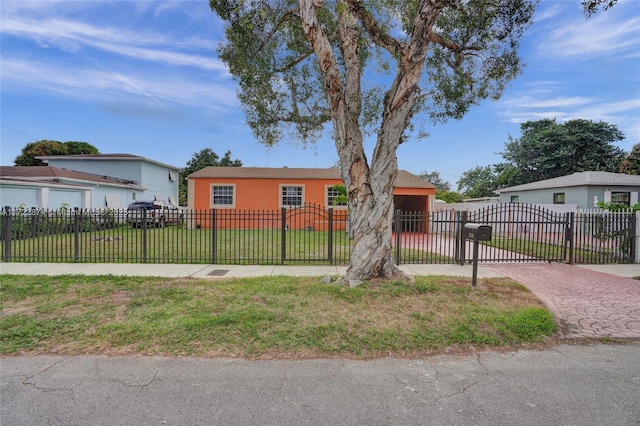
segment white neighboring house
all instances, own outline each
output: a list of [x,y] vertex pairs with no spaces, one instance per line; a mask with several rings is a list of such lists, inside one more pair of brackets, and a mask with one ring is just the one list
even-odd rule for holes
[[131,182],[119,180],[108,176],[100,176],[48,166],[0,166],[0,206],[51,209],[56,209],[63,206],[85,209],[110,207],[111,208],[126,208],[126,204],[132,193],[143,191],[144,188]]
[[501,189],[493,191],[499,195],[499,202],[504,203],[514,202],[536,204],[573,204],[582,209],[593,209],[598,201],[613,202],[632,206],[639,202],[640,184],[640,176],[596,171],[588,171],[575,173],[570,175]]
[[11,167],[3,166],[0,175],[0,206],[16,207],[20,206],[55,209],[62,205],[81,208],[125,208],[134,201],[146,201],[163,200],[178,206],[179,168],[142,157],[128,154],[85,154],[83,155],[49,156],[36,157],[49,166]]

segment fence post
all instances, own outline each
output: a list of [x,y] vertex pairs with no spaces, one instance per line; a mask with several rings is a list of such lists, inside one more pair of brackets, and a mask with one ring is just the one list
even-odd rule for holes
[[330,264],[333,264],[333,208],[329,208],[328,213],[328,259]]
[[640,211],[636,211],[635,214],[633,238],[632,239],[633,243],[632,248],[632,257],[636,264],[640,263],[640,250],[637,249],[640,247]]
[[9,262],[11,258],[11,248],[12,236],[11,231],[12,233],[11,224],[11,206],[5,206],[4,237],[4,261]]
[[457,211],[456,214],[456,225],[457,229],[455,230],[456,234],[456,242],[455,246],[456,252],[456,258],[461,266],[464,266],[466,259],[466,239],[464,238],[463,231],[464,226],[467,221],[467,211]]
[[286,216],[286,208],[282,206],[281,211],[281,235],[282,233],[281,242],[281,264],[285,264],[286,256],[286,233],[287,229]]
[[79,257],[79,226],[78,209],[77,206],[74,210],[74,261],[78,263]]
[[143,208],[142,211],[142,228],[143,236],[142,240],[143,246],[143,263],[147,263],[147,210]]
[[396,209],[394,220],[395,221],[396,239],[396,265],[400,265],[401,259],[401,213],[402,213],[400,209]]
[[566,222],[565,241],[565,245],[568,241],[569,249],[568,260],[568,264],[574,264],[574,240],[575,216],[575,212],[566,212]]
[[211,260],[212,264],[216,264],[217,260],[217,230],[216,232],[217,224],[217,213],[215,209],[211,209],[211,235],[212,233],[211,242],[212,246],[211,250],[212,256]]

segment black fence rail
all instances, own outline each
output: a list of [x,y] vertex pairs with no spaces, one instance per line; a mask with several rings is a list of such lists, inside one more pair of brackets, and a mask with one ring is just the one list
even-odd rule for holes
[[[347,211],[308,205],[294,209],[243,211],[219,209],[173,211],[169,215],[141,210],[128,212],[124,210],[46,210],[4,209],[0,218],[0,255],[5,262],[191,263],[222,264],[286,264],[305,263],[348,264],[352,245]],[[461,231],[465,223],[474,222],[492,226],[493,239],[479,245],[479,260],[485,262],[523,262],[560,261],[572,263],[633,263],[635,258],[636,217],[634,213],[591,212],[587,213],[556,213],[530,205],[518,204],[499,204],[479,211],[396,212],[393,221],[394,258],[397,264],[463,263],[471,260],[472,243],[464,239]]]
[[172,217],[152,216],[153,212],[142,210],[133,211],[117,210],[43,210],[5,209],[0,218],[1,256],[4,261],[32,262],[197,263],[238,264],[278,264],[302,262],[322,262],[330,264],[346,264],[349,260],[351,241],[346,232],[348,225],[347,212],[343,210],[324,209],[318,206],[309,205],[300,208],[256,211],[214,210],[184,210]]
[[630,212],[586,211],[575,215],[573,234],[574,246],[572,256],[573,262],[587,264],[620,263],[634,263],[636,255],[636,237],[637,233],[636,224],[636,213]]

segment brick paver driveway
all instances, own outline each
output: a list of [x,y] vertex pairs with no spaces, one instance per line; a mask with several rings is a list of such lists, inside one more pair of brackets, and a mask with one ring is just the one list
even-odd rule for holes
[[569,264],[500,264],[482,265],[487,269],[506,276],[527,286],[545,305],[555,317],[560,327],[560,333],[566,338],[640,338],[640,281],[585,269],[570,265]]

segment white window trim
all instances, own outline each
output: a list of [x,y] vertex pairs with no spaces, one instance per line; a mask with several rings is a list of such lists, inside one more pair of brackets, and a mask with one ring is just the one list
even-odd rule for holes
[[[217,209],[236,209],[237,196],[236,183],[211,183],[209,192],[210,196],[210,207]],[[232,204],[214,204],[214,196],[213,191],[214,187],[233,187],[233,200]]]
[[325,198],[324,196],[325,203],[325,207],[328,208],[332,208],[335,210],[347,210],[348,206],[347,205],[335,206],[329,203],[329,190],[335,186],[333,185],[325,185]]
[[[278,194],[279,206],[281,208],[285,207],[286,208],[296,208],[303,207],[305,204],[306,195],[305,184],[279,184]],[[301,197],[302,197],[300,206],[294,205],[287,205],[283,204],[283,187],[293,187],[302,188],[302,192]]]

